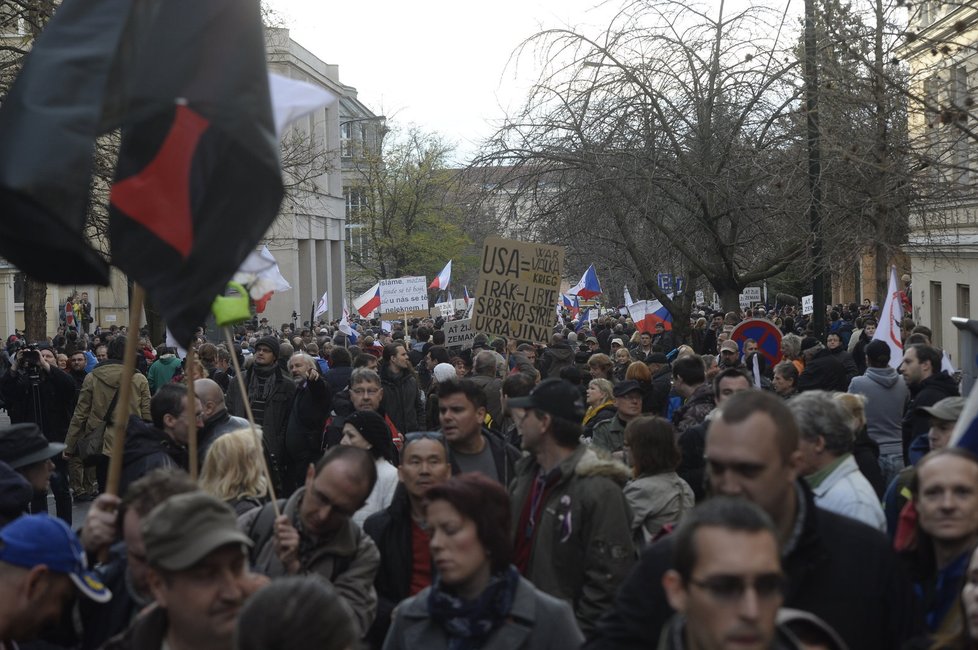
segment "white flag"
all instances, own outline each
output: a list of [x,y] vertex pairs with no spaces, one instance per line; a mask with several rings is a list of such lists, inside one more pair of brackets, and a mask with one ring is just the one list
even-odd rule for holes
[[903,357],[903,346],[900,325],[903,319],[903,309],[899,294],[899,288],[895,266],[891,266],[891,270],[886,299],[882,310],[879,316],[879,321],[873,340],[881,340],[889,346],[891,354],[890,366],[896,369],[901,364]]
[[313,318],[316,319],[321,315],[328,311],[328,289],[322,296],[315,310]]
[[269,73],[269,87],[272,104],[273,117],[277,134],[280,140],[290,124],[302,117],[318,109],[338,101],[338,96],[325,89],[309,83],[288,78],[277,74]]
[[626,308],[634,302],[632,298],[628,289],[627,284],[624,287],[624,303]]

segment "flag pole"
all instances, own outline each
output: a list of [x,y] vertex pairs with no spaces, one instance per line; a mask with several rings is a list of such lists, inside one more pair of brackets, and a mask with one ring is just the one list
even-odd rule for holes
[[191,342],[186,359],[185,381],[187,385],[186,411],[189,415],[188,430],[188,438],[189,472],[191,480],[196,481],[198,477],[198,443],[196,409],[196,397],[194,388],[193,367],[195,360],[195,348]]
[[[229,326],[224,327],[226,341],[229,348],[230,354],[235,371],[236,380],[241,394],[247,418],[251,427],[252,432],[256,439],[264,440],[258,433],[243,377],[237,356],[234,351],[233,337]],[[264,443],[259,455],[262,468],[268,483],[269,494],[276,517],[281,515],[274,486],[274,482],[264,452]]]
[[132,390],[132,381],[136,364],[136,346],[138,335],[140,316],[144,300],[144,288],[138,283],[134,283],[130,309],[129,329],[125,347],[124,358],[115,413],[113,417],[113,435],[109,468],[105,493],[118,495],[122,469],[126,430]]

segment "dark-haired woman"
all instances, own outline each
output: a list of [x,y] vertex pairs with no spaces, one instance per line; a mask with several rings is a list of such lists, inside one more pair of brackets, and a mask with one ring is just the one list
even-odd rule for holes
[[684,513],[693,508],[695,502],[692,488],[675,472],[681,458],[673,425],[663,418],[643,416],[630,421],[624,432],[625,443],[634,478],[625,485],[624,494],[633,514],[632,528],[636,548],[641,548],[659,536],[665,526],[676,524]]
[[377,471],[377,481],[365,504],[351,518],[359,527],[371,514],[385,509],[389,506],[398,483],[398,474],[395,465],[397,458],[388,426],[384,418],[374,411],[355,411],[343,421],[341,445],[352,446],[367,450],[375,460]]
[[584,642],[569,605],[538,590],[511,565],[510,500],[503,486],[477,473],[459,475],[428,490],[425,516],[431,537],[430,551],[437,572],[433,585],[399,604],[384,646],[385,650],[424,648],[428,650],[524,650],[578,648]]

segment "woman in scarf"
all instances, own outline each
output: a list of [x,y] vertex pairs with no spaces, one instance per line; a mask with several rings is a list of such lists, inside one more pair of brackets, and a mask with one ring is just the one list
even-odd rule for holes
[[384,650],[423,648],[427,650],[531,650],[549,648],[577,648],[584,642],[569,605],[538,590],[521,576],[511,563],[513,552],[510,534],[510,503],[506,489],[477,472],[454,477],[447,482],[433,487],[427,493],[425,516],[430,533],[430,550],[436,573],[433,584],[400,604],[396,610],[393,623],[384,644]]
[[598,422],[613,417],[616,412],[613,395],[613,385],[610,380],[600,379],[593,379],[589,382],[586,394],[587,409],[582,422],[584,429],[584,437],[588,439],[592,438],[594,427]]

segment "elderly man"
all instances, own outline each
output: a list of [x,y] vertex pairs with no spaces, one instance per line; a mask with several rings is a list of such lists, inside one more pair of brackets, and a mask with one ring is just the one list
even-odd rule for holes
[[304,484],[306,471],[309,465],[315,463],[322,454],[322,441],[324,426],[332,408],[332,402],[330,390],[319,370],[319,366],[311,356],[298,352],[289,359],[289,369],[296,386],[294,399],[285,435],[285,496]]
[[208,450],[215,440],[222,435],[234,430],[251,426],[246,419],[230,415],[226,407],[225,396],[219,384],[208,378],[194,380],[194,390],[196,397],[200,404],[203,425],[198,434],[198,466],[202,467]]
[[876,493],[869,481],[861,473],[852,454],[855,422],[841,404],[825,391],[809,391],[790,400],[787,404],[798,423],[801,435],[799,446],[801,454],[800,472],[813,490],[816,506],[856,519],[885,533],[886,529],[885,518]]

